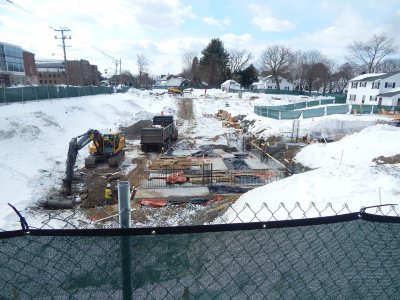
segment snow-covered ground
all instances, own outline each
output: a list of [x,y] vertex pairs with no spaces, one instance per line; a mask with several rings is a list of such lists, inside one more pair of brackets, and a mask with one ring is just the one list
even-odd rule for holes
[[[148,119],[153,115],[162,112],[178,116],[179,102],[183,99],[177,99],[166,94],[157,96],[147,91],[132,90],[125,94],[102,95],[21,103],[0,106],[0,140],[3,145],[0,149],[0,181],[2,192],[0,207],[0,229],[6,230],[20,227],[16,216],[6,204],[10,203],[22,210],[44,199],[49,189],[61,187],[61,180],[64,176],[66,156],[70,139],[85,132],[90,128],[103,130],[116,129],[120,126],[129,126],[142,119]],[[377,126],[348,137],[339,142],[326,145],[312,145],[305,148],[296,156],[298,161],[319,169],[283,180],[252,191],[242,196],[235,206],[242,207],[246,202],[255,207],[263,202],[271,204],[283,202],[289,205],[295,202],[348,203],[358,210],[360,205],[379,204],[378,187],[381,191],[382,202],[395,201],[397,191],[396,186],[398,165],[392,165],[390,171],[375,166],[371,160],[378,155],[394,155],[399,146],[398,129],[387,126]],[[293,121],[278,121],[259,116],[253,113],[254,97],[267,101],[277,101],[271,98],[277,96],[244,93],[239,100],[238,94],[228,93],[216,89],[207,91],[206,98],[203,90],[197,90],[184,98],[193,98],[193,120],[182,120],[181,134],[194,140],[195,145],[226,144],[230,136],[234,136],[234,130],[223,128],[220,122],[211,117],[220,109],[225,109],[233,115],[247,115],[246,120],[252,122],[250,133],[265,137],[292,131]],[[300,131],[306,132],[340,127],[359,130],[383,118],[375,116],[332,115],[328,117],[300,120]],[[77,167],[82,167],[87,151],[82,148],[77,161]],[[298,101],[298,96],[285,96],[285,102]],[[354,148],[362,141],[371,141],[370,145]],[[138,153],[129,153],[127,159],[135,157]],[[124,163],[125,168],[133,168],[129,163]],[[360,153],[367,155],[361,160]],[[225,219],[231,218],[226,214]]]

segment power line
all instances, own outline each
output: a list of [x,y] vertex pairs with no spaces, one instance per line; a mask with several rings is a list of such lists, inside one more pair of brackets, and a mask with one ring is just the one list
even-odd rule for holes
[[118,64],[120,67],[120,84],[122,84],[121,71],[121,59],[118,60],[101,50],[96,48],[97,47],[92,46],[93,48],[101,53],[105,56],[112,59],[115,64],[115,86],[117,86],[117,80],[118,68]]
[[63,33],[65,32],[69,32],[71,30],[65,27],[61,27],[58,29],[56,29],[52,27],[49,28],[51,28],[55,31],[61,33],[61,37],[55,36],[55,39],[61,39],[62,41],[62,45],[57,45],[63,48],[64,62],[65,70],[66,74],[67,88],[69,87],[69,77],[67,65],[66,52],[66,47],[70,47],[70,46],[65,44],[65,40],[67,39],[71,39],[71,36],[67,36]]

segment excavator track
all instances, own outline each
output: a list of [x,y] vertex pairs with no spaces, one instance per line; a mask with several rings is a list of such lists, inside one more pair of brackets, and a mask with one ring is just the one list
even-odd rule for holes
[[125,151],[123,150],[122,149],[119,153],[112,157],[108,159],[108,163],[111,168],[115,168],[119,167],[119,166],[122,162],[125,156]]

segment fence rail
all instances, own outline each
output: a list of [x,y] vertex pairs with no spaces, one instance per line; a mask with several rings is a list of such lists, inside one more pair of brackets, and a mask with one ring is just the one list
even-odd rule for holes
[[[304,218],[284,221],[260,222],[256,215],[253,223],[240,223],[240,210],[234,224],[207,225],[186,227],[83,230],[45,230],[29,229],[0,233],[0,298],[11,299],[53,298],[64,299],[225,299],[252,299],[355,298],[376,298],[395,299],[400,296],[398,281],[400,274],[400,219],[396,212],[393,217],[384,215],[395,212],[393,205],[385,210],[381,207],[373,208],[379,215],[370,214],[367,208],[355,213],[335,214],[331,217],[315,218],[305,218],[313,215],[311,207],[302,209]],[[279,210],[267,210],[277,217],[281,213],[293,216],[294,209],[281,205]],[[323,215],[326,209],[320,208],[318,213]]]

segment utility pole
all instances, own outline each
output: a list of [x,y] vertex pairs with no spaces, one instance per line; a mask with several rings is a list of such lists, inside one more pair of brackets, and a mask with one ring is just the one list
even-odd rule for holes
[[49,28],[51,28],[55,31],[61,33],[61,37],[55,36],[55,39],[61,39],[62,41],[62,45],[57,45],[63,48],[64,64],[66,75],[67,91],[69,87],[69,76],[67,66],[66,51],[66,47],[70,47],[65,44],[65,40],[67,39],[71,39],[71,36],[67,36],[63,33],[65,32],[69,32],[71,30],[65,27],[61,27],[58,29],[56,29],[52,27]]
[[122,83],[121,75],[121,59],[118,60],[104,52],[94,47],[93,48],[97,51],[98,51],[104,55],[105,56],[112,59],[115,64],[115,76],[114,74],[115,80],[115,89],[117,86],[117,81],[118,67],[118,63],[120,67],[120,83]]

